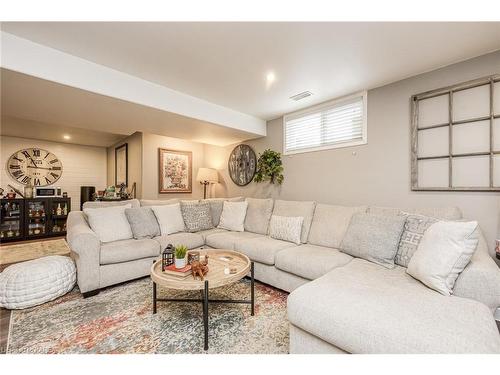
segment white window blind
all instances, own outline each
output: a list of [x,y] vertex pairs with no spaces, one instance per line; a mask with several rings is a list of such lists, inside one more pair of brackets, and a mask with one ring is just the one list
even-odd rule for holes
[[288,154],[304,152],[362,144],[366,144],[366,93],[362,93],[340,100],[334,101],[288,115],[284,117],[284,154]]

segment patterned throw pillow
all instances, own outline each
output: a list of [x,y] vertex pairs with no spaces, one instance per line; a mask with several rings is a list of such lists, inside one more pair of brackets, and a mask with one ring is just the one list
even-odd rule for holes
[[438,221],[437,219],[423,215],[409,214],[404,213],[406,220],[399,244],[397,253],[395,259],[395,263],[403,267],[407,267],[421,240],[425,232],[430,226]]
[[303,217],[289,217],[273,215],[272,214],[269,226],[269,233],[270,237],[275,239],[292,242],[300,246],[301,240],[301,236],[302,226],[304,219]]
[[181,202],[181,208],[182,214],[186,228],[187,232],[197,232],[214,228],[210,209],[210,204],[207,202]]

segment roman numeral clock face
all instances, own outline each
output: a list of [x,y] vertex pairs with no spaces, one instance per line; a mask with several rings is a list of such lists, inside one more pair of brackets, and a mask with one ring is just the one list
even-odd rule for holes
[[42,149],[32,148],[27,148],[29,149],[20,150],[13,154],[8,161],[8,170],[13,179],[22,184],[36,186],[44,186],[53,184],[61,177],[62,171],[62,163],[54,154]]

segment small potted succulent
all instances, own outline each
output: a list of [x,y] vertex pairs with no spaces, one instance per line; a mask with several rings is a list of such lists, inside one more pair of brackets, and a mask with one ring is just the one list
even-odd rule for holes
[[178,269],[184,268],[186,265],[186,259],[188,248],[184,245],[180,245],[175,247],[175,268]]

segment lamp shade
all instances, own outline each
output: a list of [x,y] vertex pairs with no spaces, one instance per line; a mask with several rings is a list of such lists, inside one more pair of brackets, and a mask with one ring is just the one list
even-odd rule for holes
[[203,182],[207,181],[213,183],[217,183],[218,181],[218,174],[217,170],[210,168],[199,168],[197,176],[197,181],[199,182]]

